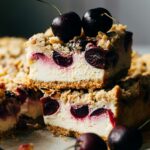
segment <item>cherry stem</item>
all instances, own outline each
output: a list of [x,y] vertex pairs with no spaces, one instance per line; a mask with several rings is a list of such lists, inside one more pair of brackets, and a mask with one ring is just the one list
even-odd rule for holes
[[61,15],[62,14],[60,10],[53,4],[48,2],[49,1],[41,0],[36,0],[42,3],[44,3],[51,7],[52,7]]
[[145,122],[139,127],[137,128],[140,130],[145,127],[149,122],[150,124],[150,119]]
[[102,15],[101,13],[101,16],[105,16],[104,15],[108,17],[118,24],[119,24],[119,21],[118,21],[114,18],[108,14],[107,13],[103,13]]

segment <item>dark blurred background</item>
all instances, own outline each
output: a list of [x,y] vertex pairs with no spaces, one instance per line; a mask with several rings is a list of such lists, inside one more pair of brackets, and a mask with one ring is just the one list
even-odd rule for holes
[[[85,11],[91,8],[100,7],[104,7],[110,11],[114,17],[122,23],[128,25],[128,29],[134,32],[134,46],[144,45],[148,47],[150,46],[150,21],[149,17],[150,11],[150,0],[46,0],[56,5],[62,12],[75,11],[82,17]],[[58,15],[57,11],[53,8],[39,2],[35,0],[0,0],[0,36],[18,36],[29,37],[35,33],[42,32],[49,28],[51,23],[52,19]]]

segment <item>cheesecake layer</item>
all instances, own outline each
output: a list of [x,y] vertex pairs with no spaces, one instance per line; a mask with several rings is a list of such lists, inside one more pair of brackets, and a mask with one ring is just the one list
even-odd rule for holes
[[[62,93],[60,98],[56,98],[54,95],[55,98],[49,97],[42,98],[43,109],[44,115],[44,121],[47,126],[55,126],[63,128],[68,130],[77,132],[78,133],[83,133],[90,132],[97,133],[103,137],[106,137],[114,126],[115,126],[116,121],[115,123],[116,108],[115,103],[111,102],[116,100],[115,99],[115,93],[110,92],[107,94],[112,96],[112,100],[112,101],[106,101],[108,100],[105,91],[101,91],[98,93],[93,93],[93,100],[91,99],[92,95],[92,93],[82,93],[78,92],[76,93],[72,93],[68,91],[67,91],[63,93]],[[57,109],[51,105],[54,104],[54,101],[58,103],[57,105],[59,105]],[[48,108],[51,110],[57,110],[49,113],[49,112]],[[101,96],[102,92],[104,95]],[[95,102],[94,101],[94,97],[95,99],[96,97]],[[63,98],[67,98],[66,100]],[[55,94],[58,95],[58,93]]]
[[[101,88],[110,83],[111,79],[124,70],[126,73],[130,66],[131,58],[132,34],[131,32],[127,32],[125,26],[121,25],[114,25],[110,31],[106,34],[102,33],[98,33],[96,37],[91,38],[87,37],[76,37],[72,40],[65,44],[60,41],[55,39],[56,37],[50,35],[44,34],[38,34],[31,37],[27,43],[27,57],[29,69],[29,83],[32,87],[33,85],[38,86],[42,85],[43,87],[50,88],[58,89],[69,88],[93,88]],[[117,76],[118,79],[125,75],[125,73],[121,76]]]

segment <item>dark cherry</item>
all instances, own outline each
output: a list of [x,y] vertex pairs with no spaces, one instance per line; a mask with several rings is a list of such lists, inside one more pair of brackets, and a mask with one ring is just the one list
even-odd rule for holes
[[85,58],[88,63],[96,68],[103,69],[107,68],[106,67],[105,53],[103,49],[96,47],[98,48],[92,48],[86,51],[85,54]]
[[[89,36],[93,37],[91,36],[96,36],[98,33],[100,31],[105,33],[112,27],[113,21],[110,17],[111,17],[111,15],[109,11],[103,8],[94,8],[96,9],[91,9],[87,11],[84,15],[82,19],[82,23],[85,35]],[[107,16],[108,14],[110,16]],[[107,15],[105,15],[106,13]]]
[[109,135],[108,140],[108,144],[111,150],[139,150],[141,148],[143,141],[141,133],[138,129],[134,128],[128,128],[124,126],[116,126],[111,132]]
[[71,114],[76,118],[82,118],[86,117],[89,113],[89,110],[88,105],[85,105],[81,106],[72,106],[70,110]]
[[107,146],[105,142],[97,135],[93,133],[84,133],[86,134],[82,134],[79,138],[77,138],[75,146],[75,150],[107,150]]
[[102,114],[107,112],[107,109],[103,108],[99,108],[95,110],[90,114],[91,118],[93,116],[98,116]]
[[107,68],[111,66],[114,67],[117,63],[119,58],[117,53],[114,51],[107,50],[103,50],[103,49],[99,47],[94,47],[96,48],[91,48],[86,51],[85,54],[85,58],[88,63],[96,68],[103,69],[109,69]]
[[128,49],[131,49],[132,43],[132,39],[133,33],[129,31],[126,31],[124,41],[124,46],[126,51],[128,51]]
[[49,97],[43,97],[45,98],[41,98],[41,101],[43,105],[43,114],[46,115],[51,115],[57,112],[59,108],[59,104],[58,101]]
[[58,36],[62,41],[66,43],[67,42],[73,38],[75,36],[79,36],[81,33],[81,27],[82,25],[80,17],[74,12],[70,12],[63,14],[53,19],[51,26],[53,32],[55,36]]
[[71,55],[67,56],[63,56],[59,53],[56,51],[54,51],[53,54],[53,59],[56,64],[62,67],[68,67],[73,63],[73,59]]

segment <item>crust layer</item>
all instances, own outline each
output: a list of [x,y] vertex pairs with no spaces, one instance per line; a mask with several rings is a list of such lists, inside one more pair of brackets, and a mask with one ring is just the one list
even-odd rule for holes
[[109,79],[104,79],[104,81],[100,80],[92,80],[86,81],[70,82],[57,82],[59,81],[52,82],[46,83],[48,82],[33,81],[35,80],[27,79],[26,82],[27,86],[35,88],[38,88],[43,89],[41,88],[48,89],[53,89],[57,90],[66,89],[91,89],[91,90],[103,88],[108,86],[108,82],[110,86],[112,83],[113,85],[113,81],[114,82],[119,78],[123,77],[123,76],[127,75],[128,71],[128,69],[123,69],[125,70],[122,70],[116,75],[110,79],[108,80]]
[[[60,127],[48,125],[47,128],[50,132],[51,132],[56,136],[60,136],[61,134],[61,136],[76,137],[76,138],[80,136],[82,133],[81,133],[74,131],[65,129]],[[107,138],[108,137],[102,137],[104,141],[105,140],[106,142]]]

